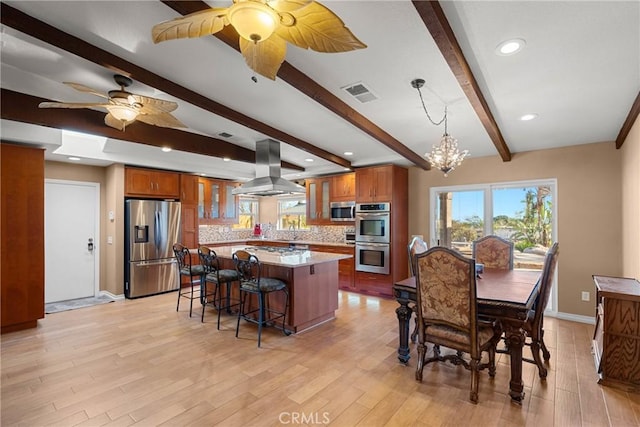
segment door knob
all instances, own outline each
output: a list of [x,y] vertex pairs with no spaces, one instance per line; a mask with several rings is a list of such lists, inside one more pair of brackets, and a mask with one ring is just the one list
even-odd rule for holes
[[94,247],[93,239],[91,238],[89,238],[88,241],[88,251],[93,251]]

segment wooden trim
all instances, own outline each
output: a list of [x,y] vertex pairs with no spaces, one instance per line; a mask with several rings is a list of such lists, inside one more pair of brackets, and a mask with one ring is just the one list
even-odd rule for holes
[[[430,170],[430,163],[424,158],[406,146],[372,122],[352,108],[308,76],[284,60],[277,74],[278,77],[354,126],[358,128],[370,136],[424,170]],[[201,1],[185,1],[161,0],[164,4],[181,14],[185,15],[210,8],[207,4]],[[239,52],[238,35],[230,25],[213,35]],[[297,148],[305,149],[301,146]]]
[[1,3],[0,16],[1,23],[19,31],[118,73],[127,75],[136,80],[203,109],[274,138],[331,162],[347,168],[351,168],[351,162],[283,132],[214,101],[134,64],[41,21],[13,8],[5,3]]
[[512,156],[489,107],[469,66],[441,7],[438,1],[411,0],[446,61],[459,83],[504,162],[510,161]]
[[624,123],[616,139],[616,149],[620,149],[628,135],[640,112],[640,92],[639,92],[634,102]]
[[[87,109],[76,110],[60,109],[53,109],[43,110],[38,108],[38,103],[50,100],[16,92],[2,88],[0,94],[1,98],[0,115],[2,119],[34,124],[53,128],[73,130],[121,140],[159,147],[169,146],[173,149],[192,153],[217,157],[227,157],[240,161],[255,163],[255,152],[219,139],[214,138],[170,128],[162,128],[137,122],[127,126],[125,131],[120,131],[105,125],[104,120],[105,113]],[[304,171],[302,167],[286,162],[282,162],[282,168]]]

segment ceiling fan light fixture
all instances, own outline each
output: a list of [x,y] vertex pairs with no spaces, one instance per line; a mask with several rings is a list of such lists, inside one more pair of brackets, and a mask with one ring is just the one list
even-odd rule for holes
[[129,122],[135,120],[139,113],[133,108],[128,106],[122,105],[112,105],[108,109],[112,116],[121,121]]
[[236,3],[230,7],[228,13],[228,19],[239,35],[249,41],[258,42],[268,39],[274,32],[279,22],[279,17],[276,11],[267,5],[259,1],[250,0],[246,0]]

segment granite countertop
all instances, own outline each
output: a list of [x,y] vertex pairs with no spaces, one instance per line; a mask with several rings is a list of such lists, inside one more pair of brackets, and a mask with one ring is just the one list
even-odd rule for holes
[[296,240],[274,239],[250,238],[248,239],[229,240],[221,241],[210,242],[200,243],[203,245],[212,245],[229,244],[227,245],[245,244],[245,243],[250,245],[252,241],[270,243],[283,244],[308,245],[329,246],[346,247],[351,248],[355,248],[355,244],[351,244],[336,242],[313,241],[307,240]]
[[297,249],[290,252],[272,252],[266,249],[259,247],[252,246],[249,244],[232,244],[224,246],[218,246],[212,249],[216,252],[218,257],[231,259],[233,253],[239,250],[246,250],[250,253],[255,255],[262,263],[267,264],[292,268],[317,264],[351,258],[351,255],[319,252]]

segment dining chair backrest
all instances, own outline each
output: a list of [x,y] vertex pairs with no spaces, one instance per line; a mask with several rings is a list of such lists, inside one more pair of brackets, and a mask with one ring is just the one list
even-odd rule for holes
[[414,236],[408,246],[409,263],[410,269],[410,273],[412,276],[416,276],[415,261],[415,255],[421,253],[428,251],[428,246],[422,238],[418,236]]
[[559,246],[558,242],[555,242],[546,254],[542,274],[540,280],[540,291],[536,300],[535,307],[535,312],[533,321],[534,327],[541,325],[545,310],[549,300],[552,285],[559,255]]
[[472,255],[476,262],[482,264],[487,268],[491,268],[509,270],[513,269],[514,243],[495,235],[488,235],[474,241],[472,245]]
[[260,262],[256,256],[244,250],[235,251],[232,256],[238,275],[240,282],[243,283],[251,282],[257,284],[260,282],[261,270],[261,266]]
[[480,353],[477,337],[477,309],[475,261],[460,254],[456,251],[445,247],[434,247],[424,252],[416,255],[416,280],[417,302],[416,306],[419,328],[424,328],[430,325],[441,325],[446,326],[468,336],[469,348],[464,350],[474,357],[479,357]]

